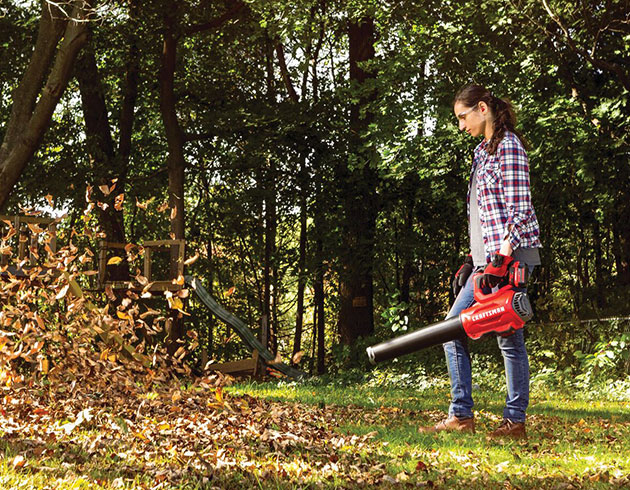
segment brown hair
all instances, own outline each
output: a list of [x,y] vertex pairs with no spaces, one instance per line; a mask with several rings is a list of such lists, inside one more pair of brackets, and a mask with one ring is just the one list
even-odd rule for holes
[[516,115],[512,105],[509,100],[496,97],[486,88],[475,84],[471,84],[461,88],[455,96],[453,103],[460,102],[467,107],[474,107],[481,101],[485,102],[490,108],[494,116],[493,127],[493,134],[487,146],[487,152],[492,155],[496,153],[498,145],[505,135],[505,131],[508,130],[516,135],[525,147],[526,144],[522,135],[516,128]]

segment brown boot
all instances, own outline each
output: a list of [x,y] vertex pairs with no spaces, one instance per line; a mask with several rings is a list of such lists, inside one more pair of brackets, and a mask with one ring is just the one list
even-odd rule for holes
[[437,424],[433,426],[423,427],[418,428],[420,433],[435,433],[445,431],[467,432],[474,433],[475,429],[474,418],[472,417],[459,419],[455,416],[450,416],[446,419],[441,421]]
[[487,437],[497,439],[506,437],[516,439],[526,439],[527,437],[524,422],[514,422],[509,419],[504,419],[497,429],[487,434]]

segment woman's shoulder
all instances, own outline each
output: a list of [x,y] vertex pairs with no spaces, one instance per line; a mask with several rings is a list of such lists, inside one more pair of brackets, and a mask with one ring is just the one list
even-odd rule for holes
[[509,151],[526,152],[523,144],[519,137],[514,133],[508,130],[506,130],[504,135],[502,139],[499,143],[497,147],[497,153],[504,151]]

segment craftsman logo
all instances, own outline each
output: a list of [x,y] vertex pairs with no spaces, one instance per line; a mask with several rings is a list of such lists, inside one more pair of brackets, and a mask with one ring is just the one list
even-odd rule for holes
[[500,306],[502,307],[495,308],[472,316],[472,321],[474,322],[502,313],[506,311],[504,306]]

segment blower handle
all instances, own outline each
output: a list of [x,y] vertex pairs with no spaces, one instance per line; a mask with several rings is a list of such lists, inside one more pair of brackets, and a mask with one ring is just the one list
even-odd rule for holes
[[526,288],[529,277],[529,269],[526,265],[522,264],[518,261],[513,261],[508,268],[506,275],[503,279],[498,290],[496,292],[485,294],[482,291],[481,280],[483,276],[482,271],[473,275],[474,287],[474,297],[476,302],[480,303],[489,301],[498,296],[502,293],[513,288]]

